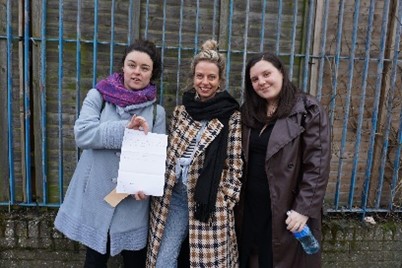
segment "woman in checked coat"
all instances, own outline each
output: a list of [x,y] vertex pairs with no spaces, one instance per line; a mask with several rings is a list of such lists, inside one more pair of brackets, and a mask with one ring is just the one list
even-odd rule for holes
[[202,47],[201,52],[195,56],[191,65],[191,88],[183,94],[183,104],[176,107],[170,124],[169,141],[167,154],[164,195],[162,197],[152,198],[151,205],[149,241],[147,256],[147,267],[177,267],[177,260],[182,242],[188,235],[190,251],[190,267],[238,267],[238,252],[234,224],[234,213],[233,208],[239,197],[241,185],[240,180],[242,173],[241,146],[241,129],[239,107],[235,99],[223,90],[225,63],[224,57],[217,50],[217,43],[209,39]]

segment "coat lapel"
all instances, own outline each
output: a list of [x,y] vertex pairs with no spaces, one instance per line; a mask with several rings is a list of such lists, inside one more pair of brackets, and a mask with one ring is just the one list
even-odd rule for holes
[[282,119],[278,119],[275,124],[271,134],[271,138],[269,140],[266,158],[267,160],[270,158],[282,148],[291,141],[295,138],[299,136],[304,130],[304,128],[294,120],[290,119],[293,117],[289,117]]

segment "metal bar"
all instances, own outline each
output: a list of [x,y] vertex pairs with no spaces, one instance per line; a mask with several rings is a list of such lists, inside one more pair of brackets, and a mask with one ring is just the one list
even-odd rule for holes
[[[400,163],[402,146],[402,106],[401,108],[399,118],[400,120],[399,125],[399,129],[396,148],[394,162],[391,186],[391,193],[389,205],[389,209],[392,210],[394,209],[393,202],[396,192],[399,175],[398,175],[400,167]],[[390,89],[395,91],[396,87],[396,78],[401,76],[397,76],[397,62],[400,50],[400,40],[402,32],[402,3],[400,3],[398,10],[398,20],[395,38],[395,44],[394,49],[393,60],[394,64],[392,65],[391,78],[391,84]]]
[[15,200],[15,181],[14,170],[13,137],[13,98],[12,67],[12,42],[13,38],[12,33],[12,19],[11,4],[11,0],[7,0],[7,8],[6,13],[7,26],[6,30],[7,38],[7,108],[8,140],[8,156],[9,178],[9,202],[5,205],[10,205],[14,204]]
[[314,25],[312,38],[313,40],[311,49],[310,62],[309,86],[308,89],[309,94],[314,95],[312,96],[317,96],[317,92],[318,70],[320,66],[319,61],[314,56],[320,56],[320,47],[322,35],[323,20],[324,10],[324,1],[317,1],[316,3],[314,21],[313,25]]
[[109,64],[110,64],[109,69],[109,74],[111,75],[114,71],[114,43],[115,35],[114,37],[115,23],[115,16],[114,18],[115,12],[115,0],[112,0],[111,5],[111,32],[110,43],[110,47]]
[[[358,25],[360,10],[360,0],[356,0],[355,2],[353,20],[353,29],[352,36],[350,57],[348,67],[348,81],[347,86],[346,101],[344,109],[343,125],[342,130],[341,144],[339,156],[337,177],[340,178],[342,177],[343,161],[343,156],[345,151],[347,135],[350,110],[351,97],[354,74],[355,57],[356,45],[358,30]],[[355,179],[350,182],[349,198],[348,201],[348,208],[352,209],[353,205],[354,192],[355,184]]]
[[324,12],[323,19],[323,24],[321,41],[320,48],[320,58],[319,56],[320,62],[318,78],[318,84],[317,95],[316,97],[321,101],[323,84],[324,66],[326,57],[325,53],[326,47],[326,41],[327,39],[326,34],[328,26],[328,22],[329,4],[329,0],[325,0]]
[[262,1],[261,21],[260,41],[260,46],[259,51],[262,52],[263,52],[264,48],[265,32],[265,23],[266,11],[267,1]]
[[228,30],[228,39],[227,46],[226,65],[226,81],[225,90],[227,90],[228,92],[229,86],[230,76],[231,56],[231,48],[232,32],[232,28],[233,8],[233,0],[231,0],[229,6],[229,18],[228,23],[229,21]]
[[196,3],[196,12],[195,29],[194,46],[194,57],[198,52],[198,42],[199,24],[199,13],[200,5],[199,0],[197,0]]
[[145,19],[145,29],[144,38],[147,39],[148,39],[149,23],[149,0],[146,1]]
[[[354,58],[357,61],[362,61],[367,60],[371,62],[375,62],[379,59],[374,57],[366,59],[365,57],[360,57],[358,56]],[[113,45],[127,47],[127,42],[121,42],[115,41]],[[93,40],[84,39],[80,39],[80,43],[89,44],[93,44]],[[75,39],[63,39],[64,43],[75,43],[78,41]],[[112,43],[109,41],[98,40],[97,43],[104,45],[109,45]],[[231,49],[232,54],[242,54],[244,50]],[[54,42],[58,42],[58,38],[46,38],[47,43]],[[282,52],[278,55],[280,56],[288,57],[292,54],[289,52]],[[330,60],[334,60],[336,56],[328,54],[329,55],[325,55],[325,59]],[[169,45],[165,45],[165,49],[177,49],[177,46]],[[348,60],[350,57],[339,55],[338,60]],[[296,58],[303,58],[305,54],[295,53],[294,56]],[[194,46],[190,47],[182,47],[182,50],[194,50]],[[41,39],[36,37],[31,37],[30,40],[33,41],[41,41]],[[310,55],[310,58],[320,58],[321,60],[321,55]],[[256,51],[249,50],[247,54],[255,54],[260,52]],[[385,57],[384,62],[392,63],[392,60]],[[3,36],[0,35],[0,39],[7,39],[7,35]],[[17,41],[19,40],[19,37],[13,37],[12,40]],[[402,59],[398,59],[397,63],[402,62]],[[223,49],[221,50],[227,53],[227,50]]]
[[184,0],[181,0],[180,5],[180,10],[179,29],[178,37],[179,37],[178,43],[178,47],[177,51],[178,51],[177,63],[178,67],[177,66],[176,81],[176,92],[175,96],[176,100],[176,106],[177,104],[178,106],[181,93],[180,95],[180,83],[181,65],[182,41],[182,36],[183,22],[184,4]]
[[17,203],[11,204],[7,202],[0,202],[0,206],[4,206],[17,205],[20,207],[36,207],[34,208],[41,207],[52,207],[56,208],[60,206],[60,204],[58,203],[36,203],[38,202],[30,203]]
[[[59,150],[58,154],[59,176],[59,185],[60,189],[63,188],[64,180],[64,176],[63,157],[64,153],[63,142],[63,134],[62,101],[63,76],[64,75],[63,70],[63,55],[64,45],[63,41],[64,25],[63,21],[64,17],[64,12],[63,8],[64,2],[63,0],[59,0],[59,32],[58,63],[59,61],[58,70],[58,144]],[[61,190],[60,193],[59,200],[63,200],[63,195]]]
[[129,33],[130,37],[130,41],[129,44],[131,44],[135,40],[140,38],[140,25],[141,5],[141,0],[130,0],[130,4],[129,15],[131,18],[129,27],[130,29]]
[[[332,77],[332,91],[333,91],[330,103],[330,107],[329,112],[330,120],[329,125],[333,125],[334,120],[335,108],[335,103],[337,92],[337,75],[340,58],[340,53],[342,34],[343,23],[344,11],[344,0],[341,0],[339,4],[338,24],[337,27],[338,27],[337,34],[336,51],[334,59],[334,65]],[[335,196],[334,201],[335,209],[338,209],[339,201],[340,184],[341,182],[340,177],[337,178]]]
[[[80,112],[81,106],[81,17],[82,13],[81,0],[77,0],[77,12],[76,33],[76,41],[75,39],[76,46],[76,118],[78,118]],[[77,153],[79,153],[79,150],[77,150]],[[78,156],[77,154],[77,160],[78,158],[79,154]]]
[[[244,42],[244,47],[242,63],[242,72],[241,78],[242,80],[241,87],[243,90],[245,83],[245,70],[247,57],[248,45],[248,34],[249,22],[249,18],[248,14],[250,13],[250,1],[248,0],[246,2],[246,10],[245,12],[246,16],[245,21],[243,38]],[[243,103],[243,94],[241,94],[241,103]]]
[[310,68],[309,63],[310,65],[310,51],[311,47],[313,30],[312,31],[313,25],[313,19],[315,15],[315,0],[309,0],[308,18],[307,21],[307,37],[305,53],[304,70],[302,88],[302,90],[306,92],[307,90],[308,84],[309,78],[308,80]]
[[[330,209],[326,209],[326,212],[329,213],[361,213],[363,216],[365,212],[366,213],[370,212],[377,213],[388,213],[389,211],[390,210],[384,209],[378,209],[368,208],[365,210],[364,211],[360,208],[346,209],[348,210],[342,209],[337,209],[337,210],[329,208]],[[399,210],[394,210],[394,212],[402,212],[402,209],[397,209]]]
[[[358,167],[358,163],[360,151],[361,135],[362,131],[361,131],[363,120],[364,107],[366,95],[369,62],[370,61],[366,60],[364,65],[363,74],[362,85],[362,89],[359,107],[359,112],[357,128],[356,133],[356,141],[354,151],[354,155],[352,171],[351,181],[356,181],[356,175]],[[367,37],[366,44],[366,53],[367,58],[369,58],[372,35],[373,25],[375,0],[371,0],[370,3],[369,13],[368,20]]]
[[291,44],[290,58],[289,67],[289,79],[292,80],[293,76],[294,61],[295,57],[294,58],[295,50],[296,32],[297,26],[298,0],[294,0],[293,3],[293,17],[292,21]]
[[[375,86],[375,90],[373,108],[371,123],[370,140],[369,146],[367,154],[367,160],[365,176],[364,180],[369,182],[371,178],[371,170],[373,166],[373,159],[375,142],[375,138],[377,133],[378,115],[378,108],[380,104],[381,92],[381,87],[384,69],[384,56],[386,47],[385,47],[387,36],[388,29],[389,9],[390,2],[387,0],[384,3],[384,7],[382,15],[381,31],[380,40],[380,51],[378,55],[377,76]],[[380,177],[378,181],[376,202],[375,202],[374,206],[379,209],[381,199],[382,189],[384,182],[383,178]]]
[[133,11],[132,13],[133,7],[133,0],[130,0],[129,3],[128,16],[129,14],[128,23],[128,44],[131,44],[133,40],[132,39],[132,34],[133,28],[132,30],[133,22]]
[[217,17],[218,1],[219,0],[214,0],[213,9],[213,19],[212,24],[213,22],[212,29],[212,38],[215,40],[217,40],[217,22],[216,24]]
[[47,67],[46,46],[46,29],[47,15],[46,17],[47,9],[47,0],[43,0],[42,3],[41,33],[41,79],[40,83],[41,95],[40,100],[41,98],[41,142],[42,160],[41,158],[43,180],[42,184],[43,198],[43,202],[46,203],[48,202],[48,193],[47,170],[48,170],[47,163],[47,140],[46,136],[47,130],[47,117],[46,94],[47,90],[46,85],[46,71]]
[[[81,39],[79,43],[89,44],[93,44],[93,39]],[[65,38],[63,43],[76,43],[78,39],[73,39]],[[121,42],[115,41],[113,45],[127,47],[127,42]],[[97,43],[104,45],[110,45],[111,43],[110,41],[98,40]],[[242,54],[244,50],[231,49],[232,54]],[[280,52],[279,55],[281,56],[288,57],[292,55],[290,52]],[[46,38],[46,42],[58,42],[58,38]],[[328,54],[329,55],[325,55],[325,59],[330,60],[334,60],[336,56]],[[179,47],[172,45],[165,45],[165,49],[176,49]],[[339,55],[339,60],[348,60],[350,56],[345,56]],[[303,58],[305,54],[295,53],[294,56],[296,58]],[[357,56],[355,58],[356,61],[363,61],[367,58]],[[320,59],[323,58],[319,55],[315,55],[311,54],[309,58],[315,58]],[[190,47],[182,47],[182,50],[194,50],[194,46]],[[41,41],[41,39],[37,37],[31,37],[30,40],[33,41]],[[370,61],[370,62],[374,62],[378,61],[378,58],[374,57],[373,58],[366,59]],[[253,54],[260,53],[260,51],[255,51],[249,50],[247,54]],[[8,40],[6,35],[0,35],[0,39]],[[392,60],[385,57],[384,62],[392,63]],[[12,40],[17,41],[21,38],[17,37],[12,37]],[[398,59],[397,62],[398,63],[402,62],[402,59]],[[223,49],[221,50],[227,53],[227,50]]]
[[[161,56],[161,66],[164,66],[164,58],[166,42],[165,36],[166,32],[166,28],[167,12],[167,0],[164,0],[163,3],[163,16],[162,33],[162,37]],[[160,80],[160,88],[159,101],[162,106],[163,103],[164,84],[163,81],[164,75],[162,71],[161,73]]]
[[31,118],[30,95],[30,82],[31,84],[30,75],[30,12],[30,1],[26,0],[24,3],[24,65],[24,105],[24,110],[25,118],[24,122],[25,130],[25,165],[26,183],[25,187],[26,193],[26,202],[31,204],[32,200],[32,191],[31,186],[32,182],[31,167],[31,126],[30,122]]
[[279,47],[280,49],[280,37],[281,33],[282,15],[282,8],[283,10],[282,0],[279,0],[278,3],[278,11],[277,20],[276,37],[275,52],[278,56],[280,52]]
[[[76,86],[76,94],[75,108],[76,118],[78,118],[80,113],[81,105],[81,15],[82,13],[81,0],[77,0],[77,12],[76,33]],[[80,156],[80,150],[77,146],[76,149],[76,164],[78,164],[78,160]],[[60,191],[63,192],[63,188],[61,188]],[[62,202],[62,200],[59,201]],[[63,195],[64,197],[64,192]]]
[[[97,79],[97,62],[98,42],[98,13],[99,7],[98,0],[94,0],[94,27],[93,46],[93,64],[92,62],[93,68],[93,76],[92,87],[95,87]],[[131,20],[129,20],[129,27],[131,24]],[[128,39],[130,38],[130,34],[128,34]],[[130,44],[130,39],[129,42]]]

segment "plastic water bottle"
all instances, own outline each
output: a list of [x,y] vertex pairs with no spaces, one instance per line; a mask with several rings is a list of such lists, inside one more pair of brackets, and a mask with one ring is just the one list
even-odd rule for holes
[[320,248],[319,242],[317,240],[313,235],[310,229],[306,224],[302,231],[294,233],[293,233],[295,237],[301,244],[304,250],[307,254],[313,254],[318,252]]

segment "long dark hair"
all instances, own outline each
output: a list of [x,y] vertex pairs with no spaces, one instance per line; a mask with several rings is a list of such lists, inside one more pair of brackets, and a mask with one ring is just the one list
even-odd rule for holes
[[[242,120],[244,124],[252,128],[255,128],[264,125],[270,121],[285,117],[289,115],[295,103],[296,95],[301,92],[290,80],[286,69],[282,61],[275,54],[268,52],[264,52],[252,56],[247,63],[245,71],[245,87],[243,93],[243,98],[244,102],[242,106]],[[278,97],[278,106],[276,112],[270,117],[267,116],[267,101],[258,95],[253,88],[250,76],[250,70],[255,64],[262,60],[269,62],[283,74],[283,82],[281,90]]]

